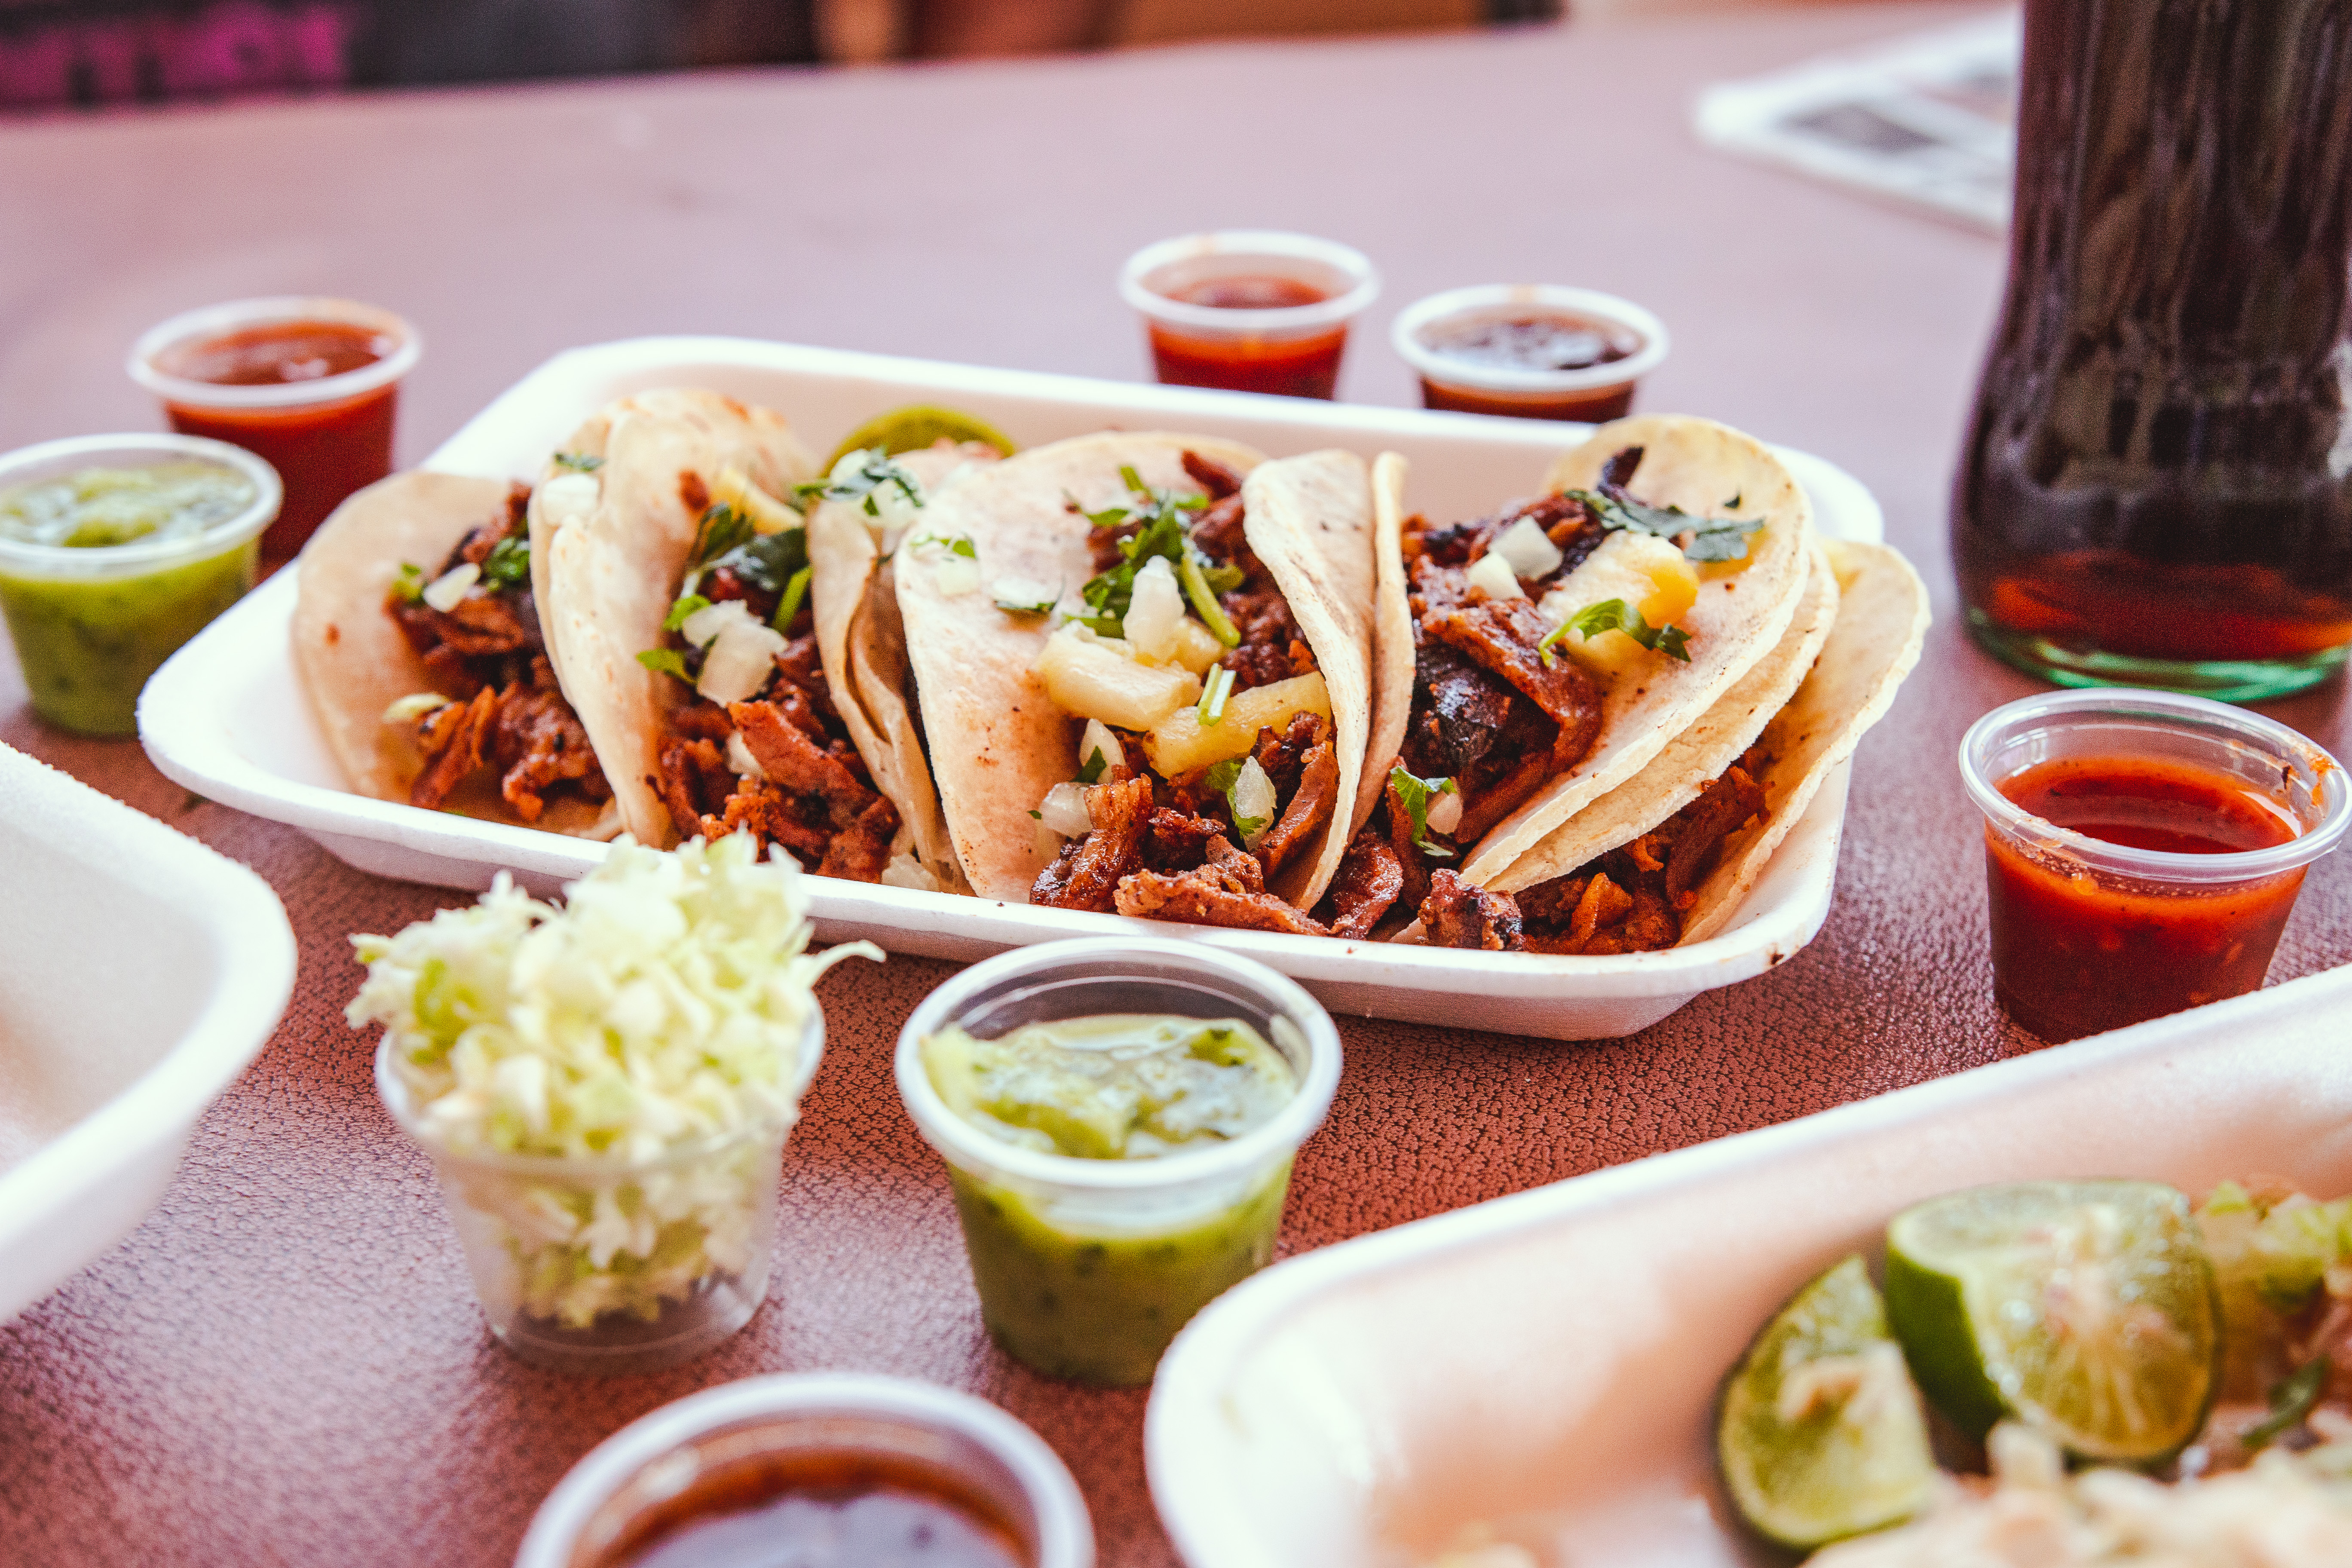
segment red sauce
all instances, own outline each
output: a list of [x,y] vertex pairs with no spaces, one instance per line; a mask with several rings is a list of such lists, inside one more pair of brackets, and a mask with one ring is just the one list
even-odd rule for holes
[[1627,358],[1640,351],[1641,337],[1616,323],[1562,311],[1521,310],[1505,314],[1472,312],[1432,321],[1417,333],[1422,345],[1434,354],[1483,368],[1538,372],[1580,371]]
[[[1244,334],[1189,333],[1154,321],[1150,331],[1157,380],[1163,384],[1210,387],[1326,399],[1332,399],[1347,337],[1346,323],[1309,336],[1275,338]],[[1166,294],[1179,302],[1225,310],[1248,310],[1294,308],[1324,302],[1331,294],[1304,280],[1277,275],[1246,275],[1202,279]]]
[[638,1516],[598,1562],[598,1568],[764,1568],[785,1563],[799,1568],[1026,1568],[1028,1558],[1013,1531],[980,1501],[923,1467],[872,1454],[793,1452],[770,1455],[723,1468]]
[[[2259,989],[2303,879],[2301,868],[2256,880],[2193,887],[2117,880],[2053,854],[2043,857],[2021,849],[1988,830],[1988,879],[1996,996],[2015,1021],[2049,1041],[2071,1039]],[[2022,808],[2060,826],[2113,844],[2175,853],[2221,855],[2273,847],[2298,837],[2298,826],[2280,805],[2242,779],[2184,763],[2136,758],[2090,758],[2044,763],[2000,783],[2001,793]]]
[[[352,397],[281,407],[232,408],[165,403],[166,414],[174,431],[230,441],[262,457],[278,471],[286,491],[280,515],[261,539],[264,567],[292,558],[320,521],[348,495],[391,473],[398,385],[395,381]],[[228,387],[321,381],[373,364],[393,350],[393,342],[368,328],[344,323],[297,321],[263,326],[173,346],[157,358],[157,369],[179,378]]]
[[1620,417],[1631,411],[1635,390],[1634,383],[1573,393],[1510,394],[1438,383],[1423,375],[1422,384],[1423,407],[1516,417],[1598,423]]

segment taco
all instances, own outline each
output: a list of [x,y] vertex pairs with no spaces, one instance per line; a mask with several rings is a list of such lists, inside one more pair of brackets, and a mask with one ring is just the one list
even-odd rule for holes
[[1375,647],[1384,726],[1405,710],[1395,749],[1374,753],[1385,797],[1367,817],[1336,878],[1335,933],[1357,938],[1412,922],[1442,866],[1457,880],[1480,886],[1558,826],[1635,775],[1781,642],[1803,596],[1811,546],[1810,504],[1779,462],[1749,438],[1705,420],[1655,416],[1615,422],[1556,465],[1546,494],[1482,519],[1442,525],[1404,512],[1402,458],[1384,454],[1374,468],[1377,531],[1394,570],[1380,596]]
[[1360,458],[1332,450],[1272,463],[1230,442],[1163,434],[1101,434],[1032,449],[972,477],[940,497],[895,559],[907,646],[951,844],[973,890],[983,898],[1310,934],[1326,929],[1314,913],[1346,847],[1371,722],[1371,636],[1376,574],[1369,479]]
[[547,650],[531,578],[525,518],[530,488],[504,481],[419,471],[385,479],[347,499],[314,534],[299,559],[291,643],[294,665],[329,747],[354,790],[376,798],[591,837],[612,837],[621,822],[590,737],[564,696]]
[[[898,807],[902,827],[882,880],[897,885],[957,892],[970,890],[950,840],[921,730],[898,594],[894,551],[899,538],[921,521],[921,508],[937,493],[1001,455],[994,444],[946,439],[887,458],[905,482],[888,477],[860,493],[815,500],[807,512],[811,614],[835,708],[878,787]],[[873,465],[876,453],[853,448],[828,476],[836,484],[856,484]]]
[[[1706,941],[1725,928],[1822,784],[1885,711],[1918,656],[1929,614],[1925,588],[1902,555],[1882,545],[1832,542],[1816,551],[1817,573],[1800,619],[1809,626],[1830,605],[1824,637],[1795,629],[1766,665],[1775,667],[1767,682],[1744,683],[1663,752],[1648,773],[1602,798],[1483,885],[1440,869],[1422,910],[1427,940],[1446,944],[1587,955],[1647,951]],[[1769,693],[1793,663],[1802,679],[1785,702],[1767,708]],[[1804,641],[1815,642],[1817,657],[1801,653]]]
[[903,841],[900,808],[884,784],[897,775],[866,753],[822,656],[810,590],[815,573],[800,502],[813,506],[916,489],[910,474],[873,453],[830,479],[807,481],[810,462],[781,416],[708,394],[667,393],[625,401],[585,426],[558,461],[593,485],[551,479],[536,510],[555,603],[554,637],[562,679],[610,765],[627,828],[654,845],[747,831],[822,875],[879,881]]

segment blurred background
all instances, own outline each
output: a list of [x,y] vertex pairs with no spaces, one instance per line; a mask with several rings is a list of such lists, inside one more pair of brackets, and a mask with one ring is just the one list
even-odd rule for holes
[[0,0],[0,111],[303,91],[788,63],[840,65],[1130,47],[1195,39],[1542,25],[1576,16],[1730,8],[1742,0]]

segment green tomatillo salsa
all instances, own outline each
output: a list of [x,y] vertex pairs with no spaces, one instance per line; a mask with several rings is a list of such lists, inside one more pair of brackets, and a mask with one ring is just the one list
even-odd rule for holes
[[1162,1016],[1109,1015],[1028,1026],[997,1039],[978,1039],[952,1026],[921,1042],[925,1070],[950,1112],[997,1142],[1078,1161],[1171,1161],[1167,1187],[1129,1190],[1061,1189],[951,1166],[950,1173],[985,1320],[997,1341],[1020,1361],[1049,1374],[1112,1386],[1145,1384],[1174,1333],[1208,1301],[1270,1260],[1290,1174],[1289,1153],[1206,1190],[1186,1182],[1182,1155],[1265,1126],[1299,1090],[1291,1061],[1245,1022]]
[[105,735],[133,733],[138,694],[155,668],[253,585],[257,530],[231,526],[251,516],[258,494],[252,478],[221,463],[190,459],[82,469],[0,492],[0,601],[37,711],[52,722],[79,733]]

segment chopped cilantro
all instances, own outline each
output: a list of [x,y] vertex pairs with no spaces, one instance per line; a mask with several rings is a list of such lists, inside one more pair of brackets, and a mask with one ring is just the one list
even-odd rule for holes
[[799,612],[807,594],[812,575],[812,567],[803,564],[789,579],[777,609],[771,621],[772,627],[780,634],[788,636],[790,627]]
[[2258,1450],[2303,1422],[2316,1405],[2328,1383],[2330,1360],[2324,1354],[2314,1358],[2269,1390],[2269,1416],[2241,1434],[2241,1441],[2248,1451]]
[[886,449],[867,448],[859,453],[860,466],[855,473],[838,481],[828,478],[797,485],[794,493],[797,500],[862,500],[864,511],[869,516],[879,517],[878,495],[887,487],[896,487],[909,505],[919,508],[925,503],[919,482],[910,472],[893,461]]
[[[1675,507],[1657,508],[1636,500],[1618,486],[1604,480],[1602,492],[1575,489],[1566,493],[1591,509],[1606,530],[1628,530],[1674,541],[1685,533],[1691,537],[1681,547],[1688,559],[1702,562],[1720,562],[1742,559],[1748,552],[1748,535],[1765,527],[1765,519],[1698,518]],[[1735,496],[1730,504],[1737,506],[1741,497]]]
[[1458,793],[1458,786],[1452,777],[1423,779],[1413,774],[1401,764],[1392,767],[1389,780],[1390,786],[1410,816],[1412,824],[1412,841],[1414,847],[1428,855],[1438,858],[1452,858],[1454,850],[1428,840],[1427,812],[1434,795]]
[[1547,668],[1554,661],[1553,646],[1571,629],[1589,638],[1611,630],[1623,631],[1644,647],[1659,651],[1681,662],[1690,662],[1686,648],[1688,634],[1678,626],[1651,627],[1634,607],[1619,597],[1589,605],[1557,626],[1538,646],[1542,659]]
[[1076,782],[1081,785],[1092,785],[1099,780],[1108,764],[1104,752],[1098,744],[1082,765],[1076,776]]
[[650,671],[668,673],[683,680],[692,680],[682,657],[677,650],[667,648],[655,648],[642,651],[635,656],[638,662]]
[[709,607],[711,601],[697,594],[688,594],[680,596],[673,605],[662,623],[664,631],[678,631],[683,626],[685,621],[702,609]]
[[493,588],[507,588],[527,584],[530,575],[530,546],[527,535],[509,535],[500,539],[490,550],[481,564],[480,582]]
[[688,558],[690,576],[715,564],[722,557],[757,536],[754,525],[750,516],[723,502],[708,507],[698,521],[697,536]]
[[1234,682],[1234,672],[1229,668],[1219,666],[1209,670],[1196,710],[1196,717],[1202,729],[1213,728],[1222,721]]
[[603,467],[605,460],[603,457],[592,455],[559,452],[553,455],[552,460],[557,467],[575,472],[593,472]]
[[1238,646],[1238,634],[1216,605],[1216,595],[1239,586],[1244,575],[1237,568],[1211,562],[1191,541],[1187,515],[1208,505],[1207,498],[1148,488],[1132,466],[1121,466],[1121,479],[1144,504],[1087,512],[1073,500],[1067,503],[1097,528],[1117,528],[1133,521],[1135,530],[1118,543],[1122,562],[1087,582],[1081,592],[1090,615],[1074,617],[1106,637],[1123,636],[1123,619],[1130,605],[1135,575],[1150,559],[1158,557],[1169,560],[1195,611],[1225,647]]
[[413,604],[420,601],[425,583],[422,568],[412,563],[403,563],[392,587],[393,595],[403,603]]

